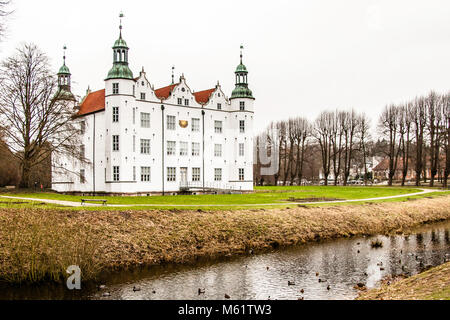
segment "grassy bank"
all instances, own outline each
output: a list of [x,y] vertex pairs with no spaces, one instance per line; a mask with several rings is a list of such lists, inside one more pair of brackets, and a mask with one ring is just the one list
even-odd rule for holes
[[413,201],[346,206],[281,209],[259,209],[240,211],[155,211],[98,211],[30,208],[12,209],[0,208],[0,279],[12,283],[56,280],[66,276],[65,269],[71,265],[80,265],[84,280],[92,279],[102,271],[141,265],[159,264],[165,262],[183,263],[192,261],[197,257],[211,257],[246,253],[251,249],[256,251],[274,247],[297,244],[321,239],[362,234],[374,234],[397,231],[423,223],[450,219],[450,196],[443,196],[432,199],[421,199]]
[[381,288],[370,290],[362,294],[358,299],[361,300],[450,300],[450,262],[427,271],[413,276],[409,278],[399,280],[390,284],[384,283]]

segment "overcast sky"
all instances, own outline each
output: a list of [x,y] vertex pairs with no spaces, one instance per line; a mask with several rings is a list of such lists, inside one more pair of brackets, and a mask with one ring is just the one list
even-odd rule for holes
[[104,79],[112,64],[112,45],[118,37],[119,12],[125,13],[123,36],[130,48],[130,67],[137,76],[143,65],[150,81],[156,88],[171,84],[171,65],[176,65],[176,77],[184,73],[189,86],[196,91],[213,88],[218,80],[229,97],[234,86],[234,71],[239,61],[239,47],[241,43],[245,46],[244,61],[249,71],[249,84],[255,95],[256,130],[261,130],[273,120],[302,116],[313,120],[321,110],[339,108],[353,108],[367,113],[375,122],[382,108],[388,103],[405,101],[434,89],[439,92],[450,91],[450,0],[313,0],[291,1],[197,0],[145,1],[91,0],[66,1],[38,0],[13,0],[14,14],[9,18],[7,38],[0,44],[0,58],[11,55],[21,42],[34,42],[48,55],[56,72],[62,63],[62,46],[68,45],[67,63],[72,73],[74,93],[83,97],[88,85],[94,90],[104,88]]

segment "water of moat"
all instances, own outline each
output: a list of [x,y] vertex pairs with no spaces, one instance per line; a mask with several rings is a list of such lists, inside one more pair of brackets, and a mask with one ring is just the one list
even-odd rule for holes
[[[0,299],[189,299],[224,299],[225,293],[233,299],[297,299],[301,297],[305,299],[354,299],[359,294],[355,286],[359,282],[370,288],[378,286],[383,278],[402,274],[412,275],[418,273],[431,266],[436,266],[450,260],[450,221],[421,226],[401,235],[358,237],[318,242],[262,254],[215,261],[199,262],[193,265],[169,265],[152,267],[144,270],[127,271],[106,275],[99,283],[107,286],[103,289],[98,289],[95,284],[82,284],[82,291],[70,291],[63,286],[49,285],[16,288],[6,287],[0,288]],[[380,239],[383,243],[383,247],[375,249],[370,246],[373,239]],[[199,288],[204,289],[204,293],[199,294]],[[134,286],[140,291],[133,291]],[[296,285],[288,285],[289,281]]]

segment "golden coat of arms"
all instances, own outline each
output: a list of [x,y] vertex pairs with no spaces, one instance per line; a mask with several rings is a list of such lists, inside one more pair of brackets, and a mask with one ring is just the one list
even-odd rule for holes
[[187,128],[188,126],[188,121],[186,120],[180,120],[179,123],[180,127],[183,128]]

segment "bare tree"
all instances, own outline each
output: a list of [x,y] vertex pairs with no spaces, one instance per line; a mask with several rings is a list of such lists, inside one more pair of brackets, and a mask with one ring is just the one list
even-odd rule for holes
[[[278,164],[279,164],[277,172],[274,175],[274,183],[276,187],[282,171],[281,165],[282,155],[282,148],[283,144],[286,139],[286,127],[284,122],[280,121],[275,124],[271,123],[271,127],[276,129],[278,131],[277,140],[278,141],[272,141],[270,142],[278,146]],[[270,136],[269,139],[271,138]]]
[[397,169],[398,157],[399,153],[399,149],[397,145],[398,133],[398,109],[395,105],[391,105],[385,107],[379,119],[379,128],[381,132],[388,140],[388,146],[387,155],[389,159],[389,169],[388,178],[389,176],[388,185],[392,186],[394,176]]
[[357,136],[359,140],[359,148],[362,154],[362,158],[364,171],[364,184],[367,185],[368,171],[367,163],[368,149],[368,144],[371,139],[370,130],[370,120],[364,112],[358,118],[359,126],[358,124]]
[[9,8],[11,1],[9,0],[5,1],[0,1],[0,38],[1,40],[4,36],[6,28],[6,17],[10,15],[12,12]]
[[410,157],[410,150],[411,140],[410,136],[411,132],[411,103],[403,105],[398,108],[398,118],[397,116],[399,135],[399,151],[401,155],[402,171],[402,181],[401,183],[404,187],[409,167]]
[[338,178],[340,174],[341,170],[342,150],[342,137],[343,133],[342,128],[342,122],[345,117],[345,113],[340,111],[336,110],[333,115],[333,122],[331,130],[332,130],[331,138],[332,150],[331,159],[332,157],[333,173],[335,178],[334,183],[335,187],[338,183]]
[[25,44],[17,50],[17,54],[3,61],[0,68],[0,120],[5,128],[5,142],[20,164],[21,172],[21,187],[30,187],[30,178],[33,170],[42,163],[48,161],[51,156],[61,154],[70,155],[80,158],[79,141],[79,130],[75,121],[73,121],[74,109],[73,96],[69,97],[57,84],[57,80],[50,70],[47,56],[33,44]]
[[429,183],[430,187],[433,187],[438,165],[440,152],[440,146],[439,129],[441,125],[441,114],[439,111],[441,103],[443,102],[441,97],[439,97],[436,93],[432,91],[425,100],[427,112],[427,126],[430,144],[430,181]]
[[285,160],[284,177],[284,181],[283,185],[286,185],[288,178],[290,181],[289,185],[293,185],[293,180],[291,175],[294,159],[294,151],[295,137],[293,129],[293,123],[291,119],[289,119],[286,123],[285,121],[286,128],[285,151]]
[[342,124],[342,128],[344,139],[344,169],[343,176],[344,174],[343,183],[346,187],[350,172],[351,166],[353,158],[354,145],[354,141],[355,133],[357,129],[358,123],[356,114],[354,110],[348,111],[350,112],[345,112],[345,116]]
[[446,160],[445,161],[445,166],[443,178],[443,187],[447,189],[448,183],[448,178],[450,174],[450,92],[443,97],[443,102],[441,106],[442,125],[441,130],[441,134],[442,144]]
[[323,111],[315,121],[315,129],[314,127],[315,137],[319,144],[321,153],[322,165],[324,180],[324,185],[327,186],[328,184],[328,177],[330,173],[331,159],[330,155],[332,151],[332,142],[331,140],[333,132],[332,130],[333,122],[333,112]]
[[413,127],[413,132],[415,136],[416,145],[415,160],[416,186],[419,186],[422,173],[424,166],[423,162],[424,146],[424,136],[426,123],[426,119],[425,98],[416,98],[413,104],[411,111]]
[[307,146],[307,141],[311,134],[311,126],[308,120],[304,118],[298,117],[290,120],[290,131],[293,137],[293,144],[296,148],[296,158],[295,165],[292,166],[291,171],[291,186],[293,181],[297,178],[298,184],[299,185],[301,184],[303,176],[303,170],[305,159],[305,150]]

